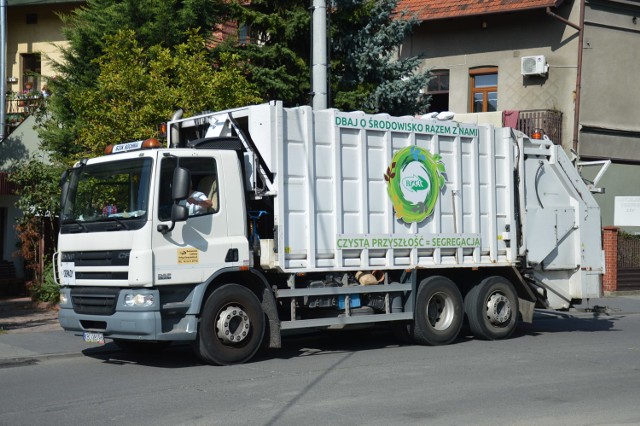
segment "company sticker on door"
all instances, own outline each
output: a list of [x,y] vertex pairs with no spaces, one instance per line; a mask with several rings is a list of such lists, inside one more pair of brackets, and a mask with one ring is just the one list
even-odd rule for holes
[[436,204],[441,190],[445,183],[445,167],[439,154],[432,154],[423,148],[415,146],[411,146],[400,150],[394,155],[391,163],[384,176],[387,186],[388,194],[393,204],[397,217],[408,223],[421,222],[431,215]]
[[178,264],[199,264],[199,253],[198,249],[192,248],[182,248],[177,250]]

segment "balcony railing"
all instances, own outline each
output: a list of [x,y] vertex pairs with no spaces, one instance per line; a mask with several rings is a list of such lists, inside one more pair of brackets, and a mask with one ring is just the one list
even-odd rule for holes
[[16,128],[31,114],[38,108],[43,105],[44,99],[39,93],[30,94],[12,95],[7,97],[6,104],[6,118],[5,135],[9,135]]
[[562,112],[553,110],[519,110],[518,126],[517,129],[530,136],[533,134],[534,130],[539,129],[555,143],[553,144],[562,145]]

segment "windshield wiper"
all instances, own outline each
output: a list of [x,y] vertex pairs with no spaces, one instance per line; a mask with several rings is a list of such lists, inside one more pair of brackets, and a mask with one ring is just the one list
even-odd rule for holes
[[62,222],[63,225],[76,225],[68,230],[71,232],[88,232],[88,230],[86,226],[81,222],[76,219],[72,218],[70,219],[64,219]]
[[129,228],[126,223],[126,222],[115,216],[108,216],[108,217],[103,220],[106,221],[111,221],[116,222],[117,226],[113,228],[108,228],[107,231],[118,230],[122,228],[123,228],[128,230]]

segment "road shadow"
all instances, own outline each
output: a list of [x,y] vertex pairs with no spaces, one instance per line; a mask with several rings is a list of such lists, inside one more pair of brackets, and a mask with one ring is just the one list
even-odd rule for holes
[[198,366],[203,364],[196,356],[192,350],[190,345],[186,344],[175,343],[166,348],[162,349],[143,351],[131,351],[123,350],[111,341],[101,346],[82,350],[83,355],[95,359],[99,360],[106,364],[115,365],[127,365],[132,364],[157,368],[169,368],[174,369]]
[[528,323],[520,322],[512,337],[525,336],[536,336],[547,333],[588,332],[598,332],[615,331],[615,322],[624,317],[621,315],[612,316],[604,312],[597,311],[575,315],[570,312],[552,311],[536,310],[533,323]]
[[[303,334],[284,337],[282,343],[283,348],[275,349],[261,349],[247,364],[259,362],[271,359],[286,359],[340,353],[348,353],[365,350],[373,350],[388,347],[397,347],[403,345],[386,328],[382,327],[368,330],[336,330],[308,331]],[[205,365],[193,352],[190,344],[176,343],[162,350],[137,352],[121,350],[114,342],[108,342],[101,346],[85,349],[81,352],[86,356],[113,365],[122,365],[133,364],[157,368],[184,368]]]
[[349,353],[359,351],[380,349],[390,347],[397,347],[407,345],[394,337],[387,327],[377,327],[372,329],[354,330],[321,330],[302,333],[285,337],[282,342],[283,348],[264,350],[257,355],[263,359],[270,358],[287,359],[341,353]]
[[[412,346],[412,343],[405,343],[397,339],[388,327],[380,326],[375,328],[356,330],[328,330],[306,331],[284,337],[282,341],[282,349],[261,349],[246,365],[272,359],[287,359],[322,356],[339,353],[348,354],[353,352],[407,346]],[[122,365],[133,364],[157,368],[185,368],[205,365],[193,352],[189,344],[174,344],[164,350],[141,352],[124,351],[110,341],[101,347],[82,350],[84,355],[112,365]],[[613,316],[597,312],[577,316],[567,312],[545,311],[536,311],[534,322],[529,324],[520,321],[511,339],[526,336],[540,336],[548,333],[593,332],[615,331],[615,322],[624,316]],[[452,345],[461,344],[475,339],[470,332],[466,325]]]

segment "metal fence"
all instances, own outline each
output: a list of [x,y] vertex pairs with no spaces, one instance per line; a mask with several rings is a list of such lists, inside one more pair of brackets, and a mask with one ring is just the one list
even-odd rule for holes
[[618,273],[617,286],[618,290],[636,290],[640,289],[640,239],[636,236],[631,236],[620,233],[618,236]]
[[540,129],[546,135],[557,145],[562,145],[562,114],[560,111],[548,110],[521,110],[519,114],[517,131],[518,129],[527,135],[531,136],[536,129]]

